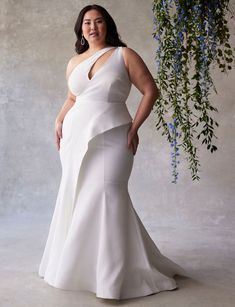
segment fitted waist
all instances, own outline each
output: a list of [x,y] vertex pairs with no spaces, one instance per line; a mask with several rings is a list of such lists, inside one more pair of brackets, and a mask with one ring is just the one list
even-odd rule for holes
[[94,116],[99,119],[108,123],[119,122],[128,122],[133,120],[129,112],[127,105],[125,101],[121,101],[117,102],[101,100],[89,99],[77,99],[73,106],[70,110],[76,117],[79,116],[84,119],[87,118],[87,120],[85,121],[94,120]]
[[125,106],[126,102],[125,100],[113,101],[115,100],[106,100],[94,99],[93,97],[93,99],[77,96],[76,97],[75,103],[76,105],[86,103],[93,104],[91,103],[107,104],[124,104]]

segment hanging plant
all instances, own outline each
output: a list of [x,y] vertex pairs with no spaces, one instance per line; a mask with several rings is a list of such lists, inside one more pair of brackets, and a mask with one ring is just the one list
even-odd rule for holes
[[[197,153],[198,150],[195,143],[197,137],[198,141],[203,134],[202,144],[212,153],[218,149],[214,144],[214,138],[217,138],[214,133],[215,127],[220,125],[212,118],[211,112],[219,112],[209,100],[211,87],[217,94],[210,72],[211,64],[217,63],[222,73],[232,69],[232,64],[234,60],[233,51],[229,43],[230,36],[226,18],[228,12],[230,12],[228,0],[198,0],[194,1],[184,0],[156,0],[153,2],[154,30],[153,37],[157,40],[158,46],[156,51],[157,77],[155,81],[159,88],[161,93],[154,106],[154,112],[157,113],[158,121],[156,125],[158,131],[162,127],[162,135],[167,135],[167,139],[174,149],[174,153],[171,153],[174,180],[172,182],[176,183],[178,177],[176,153],[176,148],[179,157],[179,148],[183,148],[186,154],[186,158],[189,163],[192,179],[201,179],[198,175],[200,165]],[[173,123],[168,123],[167,116],[173,118]],[[176,140],[182,138],[182,142],[178,144]]]

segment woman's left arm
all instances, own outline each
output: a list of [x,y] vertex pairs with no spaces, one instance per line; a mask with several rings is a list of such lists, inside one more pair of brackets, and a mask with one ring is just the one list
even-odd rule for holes
[[134,85],[143,95],[133,120],[132,125],[129,131],[128,140],[128,147],[132,146],[134,155],[137,149],[138,141],[138,137],[137,133],[139,128],[149,115],[153,108],[154,103],[159,96],[160,95],[160,91],[156,85],[155,81],[148,68],[142,59],[134,50],[130,48],[124,47],[123,50],[123,55],[124,59],[128,72],[130,80]]

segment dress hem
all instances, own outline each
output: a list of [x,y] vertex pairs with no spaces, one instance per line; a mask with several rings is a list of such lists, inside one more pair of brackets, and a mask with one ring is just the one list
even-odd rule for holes
[[[156,289],[152,289],[149,287],[142,287],[142,291],[136,289],[136,287],[134,288],[132,294],[128,294],[128,296],[123,295],[120,296],[111,294],[111,291],[99,291],[86,288],[76,289],[66,288],[62,286],[55,285],[55,284],[50,282],[41,275],[39,273],[39,275],[44,281],[46,283],[52,287],[59,290],[75,292],[88,292],[92,293],[98,298],[102,299],[119,300],[124,300],[143,297],[150,295],[157,294],[164,291],[170,291],[178,289],[179,287],[176,283],[171,287],[163,287]],[[129,288],[129,293],[131,292]]]

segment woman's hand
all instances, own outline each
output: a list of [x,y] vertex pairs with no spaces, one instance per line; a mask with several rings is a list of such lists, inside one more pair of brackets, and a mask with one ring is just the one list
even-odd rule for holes
[[136,154],[136,153],[139,142],[139,137],[136,130],[135,130],[131,127],[128,132],[128,147],[130,150],[131,148],[134,155]]
[[60,140],[62,137],[62,127],[63,123],[61,121],[57,120],[55,122],[55,139],[57,147],[57,150],[61,149],[60,148]]

